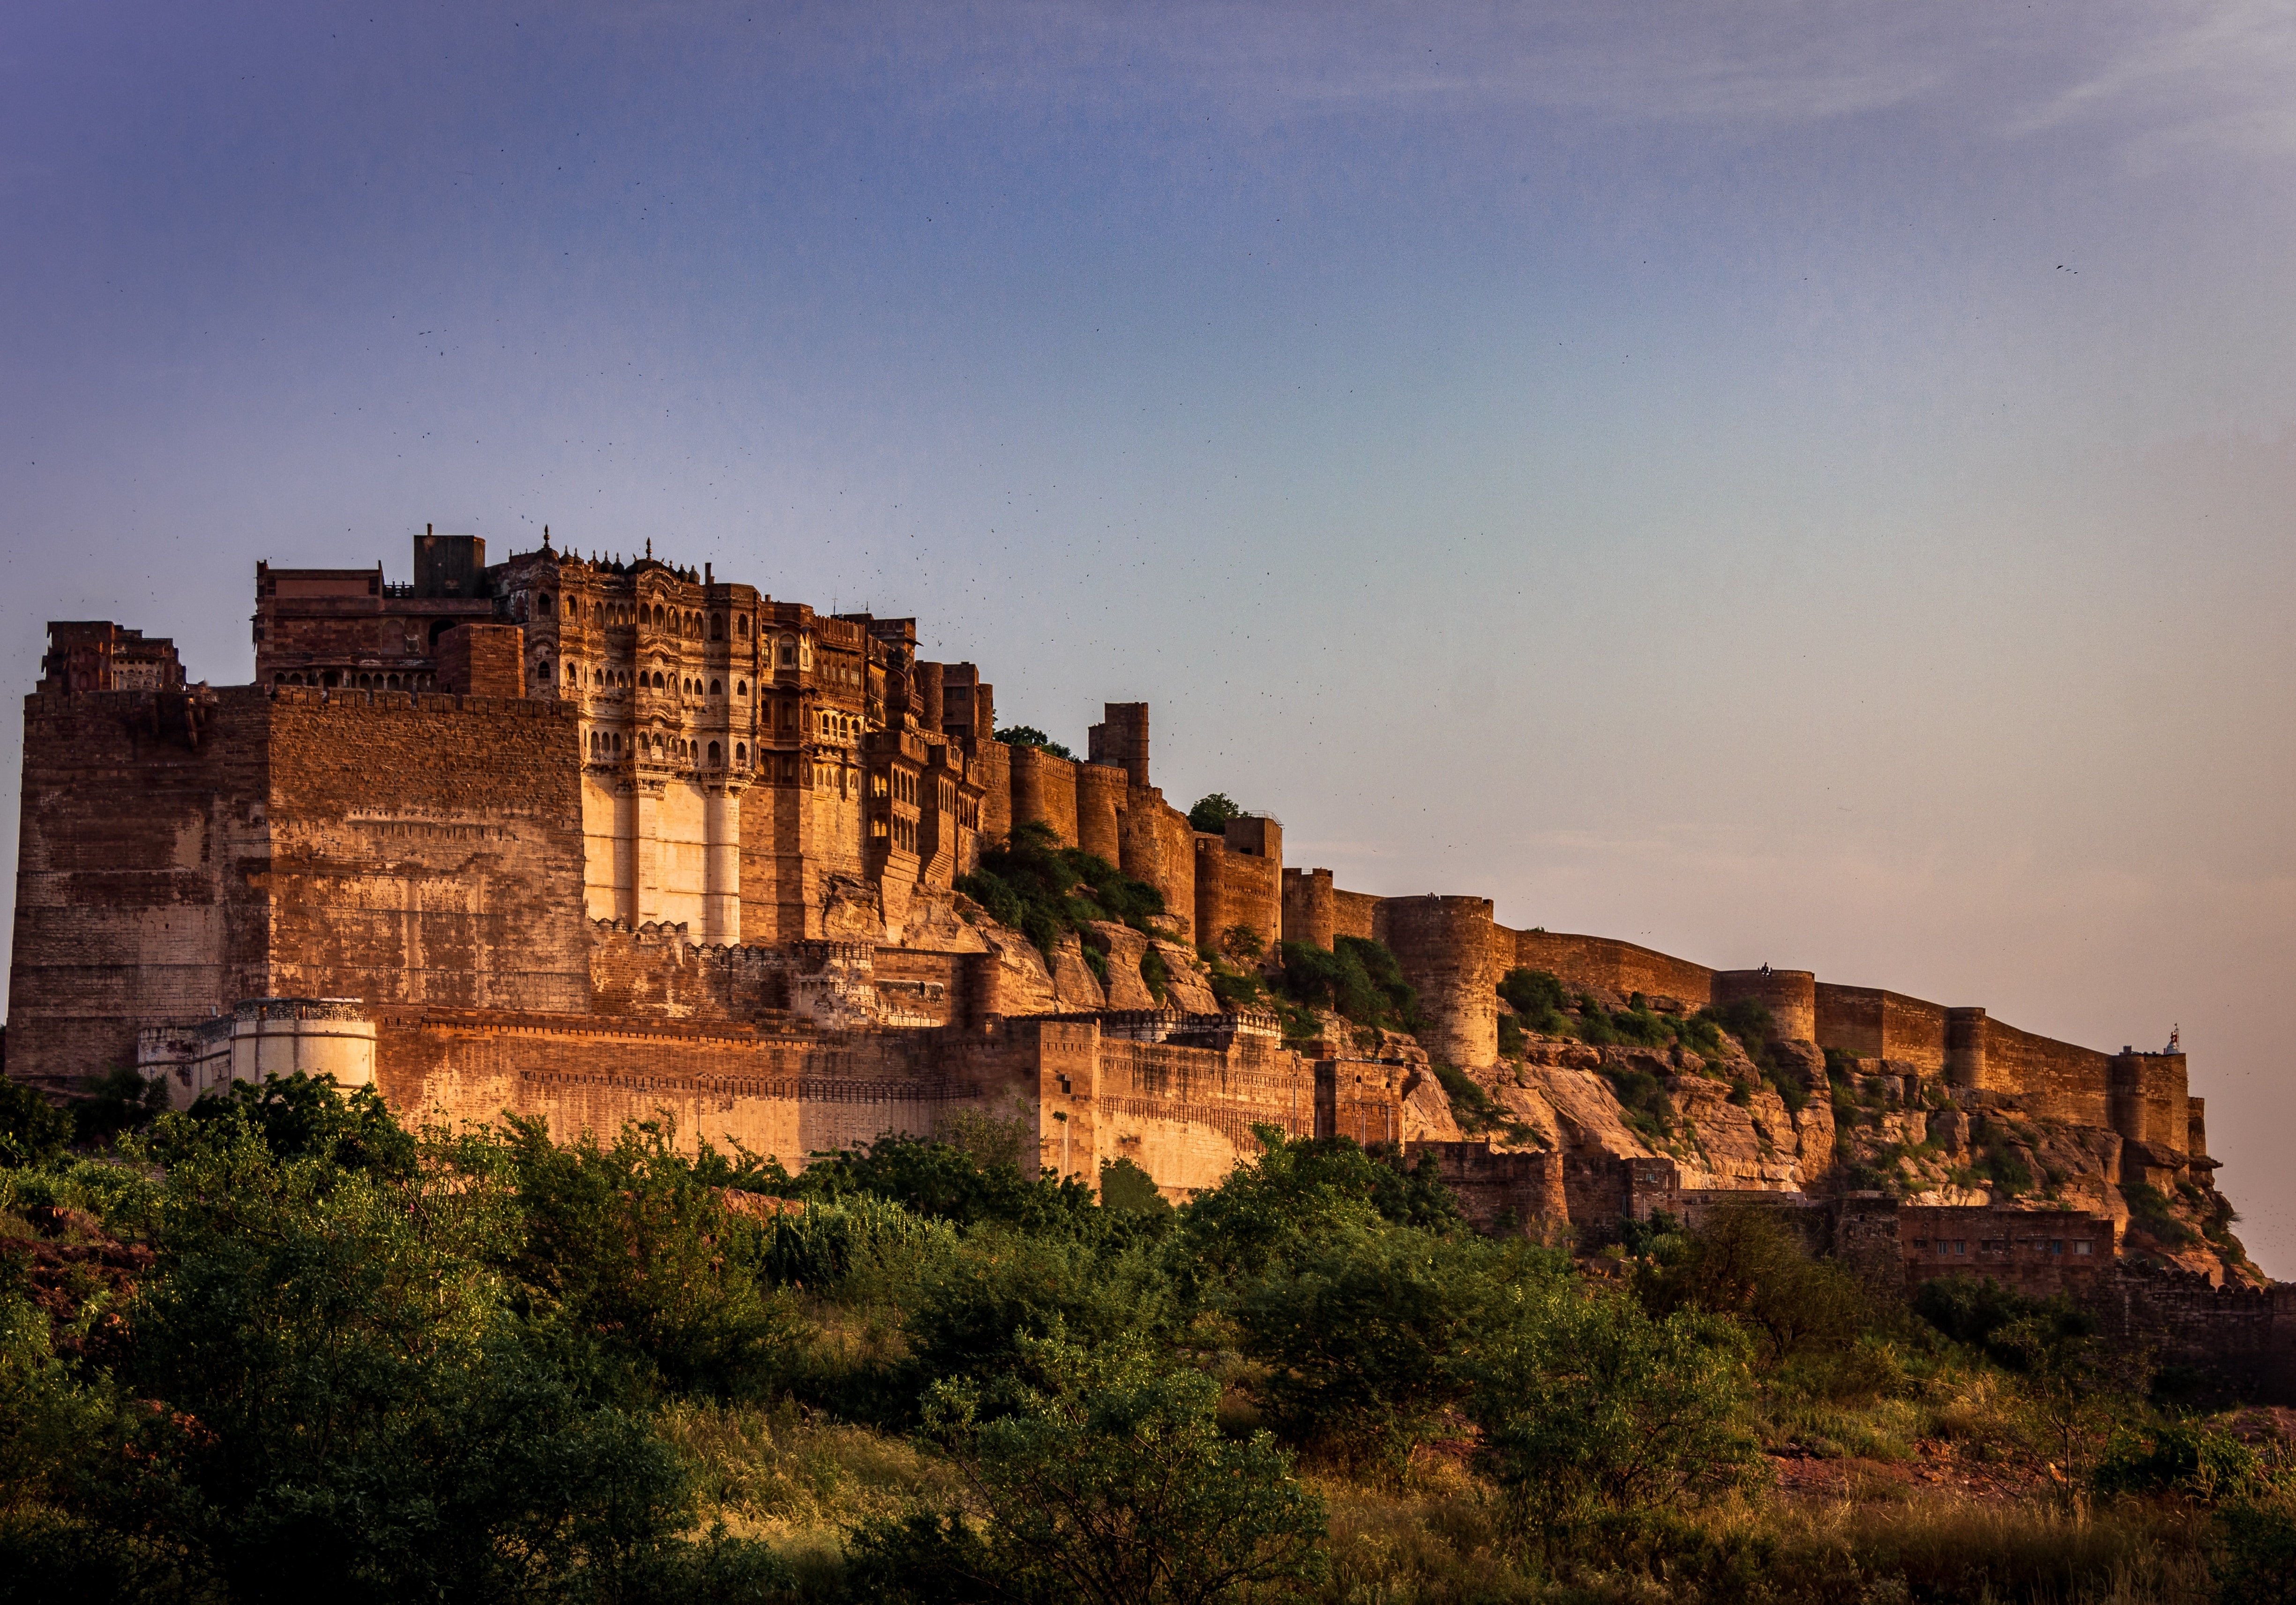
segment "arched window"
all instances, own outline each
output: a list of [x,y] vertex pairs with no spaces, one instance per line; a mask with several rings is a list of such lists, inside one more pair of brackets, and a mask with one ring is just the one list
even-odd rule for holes
[[548,593],[538,594],[537,601],[539,614],[544,617],[549,617],[553,610],[553,600]]
[[724,615],[713,614],[710,616],[709,638],[713,641],[721,641],[725,639]]
[[708,751],[708,765],[713,768],[718,766],[721,761],[719,744],[714,741],[709,743]]
[[737,679],[736,687],[736,695],[742,697],[747,697],[746,681]]
[[736,630],[738,637],[746,638],[749,635],[749,621],[746,615],[736,615]]
[[784,667],[795,667],[797,664],[797,651],[795,643],[792,638],[783,637],[780,644],[779,659],[781,666]]
[[533,676],[537,681],[547,681],[551,676],[551,668],[547,660],[537,660]]
[[736,743],[734,750],[736,765],[742,765],[746,764],[746,748],[745,743]]
[[712,678],[709,685],[709,695],[717,696],[722,694],[721,683]]

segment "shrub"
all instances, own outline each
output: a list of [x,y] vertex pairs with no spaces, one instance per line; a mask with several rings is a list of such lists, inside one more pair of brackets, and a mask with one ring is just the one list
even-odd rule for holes
[[1003,1599],[1088,1601],[1102,1605],[1205,1605],[1229,1598],[1284,1598],[1323,1575],[1323,1503],[1292,1478],[1287,1458],[1264,1431],[1238,1443],[1224,1439],[1214,1419],[1218,1387],[1199,1372],[1153,1371],[1136,1353],[1098,1356],[1054,1339],[1024,1342],[1040,1385],[1015,1390],[984,1412],[983,1390],[959,1383],[936,1386],[927,1411],[928,1427],[964,1477],[971,1508],[864,1523],[852,1536],[855,1597],[938,1601]]
[[1737,1317],[1758,1338],[1759,1355],[1773,1367],[1802,1354],[1844,1348],[1854,1342],[1872,1314],[1862,1286],[1852,1273],[1835,1260],[1814,1258],[1773,1210],[1753,1203],[1722,1209],[1706,1227],[1660,1245],[1652,1263],[1637,1273],[1636,1291],[1654,1315],[1688,1307]]
[[1520,967],[1508,970],[1498,984],[1498,994],[1513,1011],[1520,1030],[1529,1030],[1546,1036],[1563,1036],[1569,1027],[1562,1011],[1570,1000],[1562,981],[1549,972]]
[[1401,1472],[1414,1445],[1432,1436],[1437,1414],[1465,1396],[1464,1366],[1505,1302],[1506,1276],[1554,1266],[1525,1252],[1510,1255],[1474,1238],[1446,1239],[1408,1228],[1354,1229],[1318,1242],[1289,1265],[1280,1265],[1246,1288],[1233,1307],[1242,1353],[1269,1368],[1254,1389],[1285,1437],[1339,1461],[1391,1474]]
[[2147,1431],[2116,1434],[2099,1463],[2093,1480],[2100,1493],[2179,1493],[2209,1502],[2245,1497],[2264,1490],[2267,1482],[2265,1462],[2256,1451],[2227,1432],[2196,1422],[2174,1421]]
[[1274,1126],[1259,1126],[1254,1132],[1264,1149],[1258,1159],[1235,1165],[1217,1186],[1199,1193],[1183,1209],[1173,1250],[1179,1276],[1200,1288],[1253,1277],[1300,1252],[1303,1246],[1353,1226],[1367,1227],[1382,1221],[1443,1234],[1464,1229],[1455,1195],[1440,1181],[1434,1156],[1425,1153],[1408,1167],[1393,1152],[1372,1154],[1347,1137],[1289,1141]]
[[1021,930],[1048,959],[1062,936],[1091,921],[1111,921],[1152,933],[1151,919],[1165,913],[1163,895],[1155,887],[1130,879],[1095,855],[1061,847],[1050,827],[1034,821],[1015,825],[1006,844],[983,851],[974,872],[958,879],[955,888],[978,903],[996,921]]
[[2238,1503],[2218,1512],[2216,1572],[2221,1605],[2279,1605],[2296,1597],[2296,1502],[2284,1496]]
[[1477,1363],[1468,1410],[1481,1431],[1477,1462],[1496,1485],[1518,1538],[1535,1544],[1550,1565],[1620,1518],[1643,1519],[1738,1484],[1754,1462],[1755,1445],[1743,1422],[1751,1400],[1745,1334],[1728,1318],[1685,1310],[1654,1321],[1632,1297],[1560,1282],[1530,1291],[1517,1319],[1493,1339]]
[[1398,962],[1383,943],[1341,935],[1330,950],[1301,943],[1281,943],[1279,984],[1287,995],[1300,1003],[1331,1009],[1357,1025],[1414,1032],[1420,1026],[1416,993],[1404,979]]
[[760,1285],[762,1233],[735,1218],[672,1147],[670,1132],[654,1122],[627,1126],[609,1149],[589,1134],[568,1147],[554,1145],[541,1120],[509,1117],[503,1153],[521,1208],[523,1233],[504,1257],[529,1316],[581,1355],[588,1352],[650,1391],[657,1386],[719,1395],[750,1392],[767,1384],[796,1337],[795,1314]]
[[0,1166],[19,1167],[43,1164],[56,1156],[72,1138],[75,1125],[71,1114],[51,1104],[40,1093],[26,1083],[0,1077]]
[[1151,946],[1144,952],[1140,963],[1141,979],[1152,997],[1160,1003],[1166,1002],[1169,993],[1170,979],[1168,967],[1160,949]]

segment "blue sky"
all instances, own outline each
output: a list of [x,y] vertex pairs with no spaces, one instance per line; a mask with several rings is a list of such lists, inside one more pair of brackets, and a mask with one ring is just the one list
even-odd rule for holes
[[982,663],[1004,714],[1077,742],[1103,700],[1152,701],[1160,779],[1179,802],[1217,787],[1286,820],[1290,856],[1365,890],[1484,892],[1510,922],[1615,933],[1719,965],[1770,962],[1901,989],[2109,1049],[2184,1028],[2226,1182],[2267,1267],[2296,1274],[2296,1107],[2280,1001],[2296,950],[2290,530],[2296,519],[2296,9],[2285,4],[1352,6],[70,6],[24,2],[0,15],[0,662],[29,689],[46,618],[111,616],[178,640],[196,677],[243,679],[253,562],[406,565],[407,536],[430,521],[490,542],[666,553],[821,606],[915,614],[931,651]]

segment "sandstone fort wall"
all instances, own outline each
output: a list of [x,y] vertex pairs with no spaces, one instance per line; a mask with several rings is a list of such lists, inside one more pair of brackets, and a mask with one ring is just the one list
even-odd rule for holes
[[58,1087],[111,1066],[134,1064],[140,1026],[227,1012],[240,998],[269,994],[267,913],[249,876],[267,860],[268,700],[255,688],[230,688],[211,693],[157,692],[37,692],[26,699],[20,845],[8,1025],[9,1073]]

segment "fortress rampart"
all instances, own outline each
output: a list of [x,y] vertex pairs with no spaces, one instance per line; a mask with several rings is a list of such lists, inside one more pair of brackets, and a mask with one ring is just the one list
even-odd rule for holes
[[[1505,928],[1479,896],[1380,897],[1338,887],[1330,869],[1285,867],[1281,823],[1251,814],[1200,833],[1152,783],[1148,705],[1107,703],[1082,762],[995,740],[995,692],[977,665],[919,659],[914,619],[829,614],[659,560],[586,559],[545,546],[489,565],[480,541],[425,532],[405,585],[374,569],[257,569],[255,684],[190,684],[171,643],[103,621],[53,624],[40,684],[28,698],[8,1069],[58,1090],[111,1065],[143,1063],[179,1085],[233,1073],[242,1036],[251,1055],[350,1052],[352,1037],[260,1008],[351,1008],[374,1025],[375,1081],[399,1101],[480,1115],[511,1107],[603,1127],[676,1093],[683,1130],[742,1137],[787,1159],[885,1129],[928,1130],[946,1105],[1020,1097],[1073,1163],[1132,1153],[1168,1189],[1200,1185],[1243,1150],[1253,1120],[1385,1141],[1404,1134],[1398,1070],[1366,1060],[1303,1061],[1257,1026],[1217,1013],[1189,950],[1244,927],[1263,943],[1380,939],[1419,994],[1431,1054],[1474,1069],[1496,1060],[1499,978],[1518,965],[1553,972],[1576,991],[1683,1010],[1759,1000],[1783,1038],[1944,1083],[1971,1108],[2005,1105],[2118,1135],[2123,1176],[2165,1185],[2212,1169],[2182,1053],[2103,1053],[2017,1030],[1986,1013],[1772,968],[1719,970],[1611,938]],[[1157,934],[1098,924],[1038,950],[964,913],[955,887],[990,844],[1030,822],[1160,889],[1168,914]],[[1650,1178],[1565,1166],[1550,1175],[1509,1160],[1486,1180],[1595,1210],[1652,1196]],[[1160,1008],[1141,971],[1153,946],[1174,979]]]

